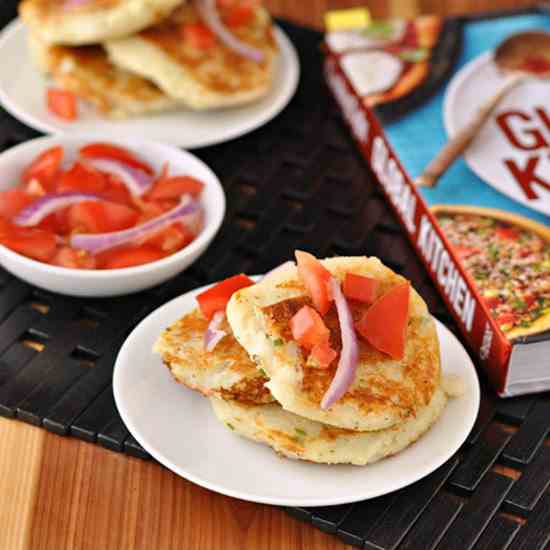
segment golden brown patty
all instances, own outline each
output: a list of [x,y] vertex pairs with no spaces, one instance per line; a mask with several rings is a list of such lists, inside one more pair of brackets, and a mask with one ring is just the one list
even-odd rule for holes
[[[355,379],[344,396],[327,410],[320,409],[320,403],[334,376],[337,365],[336,359],[326,370],[310,363],[291,337],[288,321],[303,304],[308,302],[305,289],[300,281],[295,266],[289,268],[253,286],[236,292],[228,304],[228,318],[237,339],[264,370],[270,379],[267,385],[275,399],[287,410],[303,417],[344,428],[365,431],[385,429],[415,415],[417,411],[428,404],[440,382],[439,346],[434,322],[420,296],[412,289],[409,306],[410,314],[407,330],[405,354],[402,360],[397,361],[378,351],[360,338],[359,343],[360,354]],[[384,294],[395,285],[403,283],[404,279],[386,267],[376,258],[353,257],[324,259],[322,264],[340,281],[348,272],[380,280],[380,294]],[[331,309],[325,319],[331,333],[331,343],[337,350],[341,348],[339,328],[335,311]],[[349,302],[354,316],[358,320],[364,309],[363,305]]]
[[19,7],[21,17],[34,33],[49,44],[82,45],[98,43],[104,40],[125,36],[139,31],[164,19],[176,7],[184,0],[90,0],[79,4],[71,0],[23,0]]
[[154,83],[115,66],[111,63],[102,47],[98,46],[82,46],[78,47],[48,46],[31,36],[30,44],[34,58],[44,72],[49,73],[60,87],[91,103],[102,113],[110,117],[117,118],[169,110],[177,107],[178,103],[164,94]]
[[409,446],[433,425],[445,407],[447,397],[440,387],[436,389],[428,405],[421,408],[416,415],[393,427],[378,431],[362,432],[333,427],[298,416],[285,410],[279,404],[248,405],[233,401],[222,400],[214,397],[210,399],[214,411],[219,420],[238,435],[266,444],[283,456],[320,463],[349,463],[357,465],[365,465],[395,454]]
[[161,355],[164,362],[169,368],[176,380],[205,395],[213,395],[223,398],[253,404],[269,403],[273,401],[270,392],[264,385],[267,380],[258,369],[235,339],[228,323],[224,321],[221,328],[228,333],[217,345],[211,353],[204,350],[204,335],[208,326],[208,322],[199,310],[194,310],[163,331],[155,345],[154,350]]
[[[206,49],[197,49],[185,39],[185,26],[201,23],[195,8],[190,5],[179,8],[171,17],[160,24],[131,37],[109,41],[105,45],[111,57],[115,63],[154,81],[170,96],[181,100],[191,108],[204,109],[229,106],[248,102],[264,95],[271,87],[277,48],[269,15],[262,9],[257,9],[250,24],[232,29],[233,34],[246,43],[263,51],[266,59],[260,63],[248,59],[236,53],[217,40],[214,46]],[[142,59],[149,59],[146,64]]]

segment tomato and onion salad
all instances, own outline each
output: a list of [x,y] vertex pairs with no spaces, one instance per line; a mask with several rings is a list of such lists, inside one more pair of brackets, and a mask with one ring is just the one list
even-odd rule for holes
[[29,258],[56,266],[74,269],[117,269],[142,265],[167,257],[184,248],[194,240],[201,230],[203,213],[200,198],[204,185],[202,181],[188,175],[179,174],[171,175],[167,164],[158,175],[151,165],[129,150],[110,143],[91,143],[81,148],[76,158],[70,163],[65,157],[64,148],[57,146],[43,151],[23,171],[16,187],[0,192],[0,244]]

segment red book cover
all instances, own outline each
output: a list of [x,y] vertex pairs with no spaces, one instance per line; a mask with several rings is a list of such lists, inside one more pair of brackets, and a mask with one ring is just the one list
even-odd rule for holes
[[[396,19],[374,22],[364,28],[328,32],[325,37],[325,79],[363,156],[369,164],[446,303],[499,394],[503,397],[550,389],[550,82],[537,76],[550,68],[550,61],[521,41],[521,69],[531,71],[530,76],[510,85],[508,81],[516,72],[503,69],[495,60],[495,48],[517,33],[550,32],[550,13],[534,9],[526,12],[474,19],[446,20],[429,15],[409,21]],[[507,90],[466,150],[430,188],[420,177],[447,141],[468,125],[495,92],[507,86]]]

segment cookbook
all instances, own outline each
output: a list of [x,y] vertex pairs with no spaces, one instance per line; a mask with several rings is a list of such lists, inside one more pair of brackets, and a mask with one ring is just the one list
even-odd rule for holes
[[[372,21],[348,28],[327,30],[324,41],[326,81],[361,152],[372,169],[410,239],[470,345],[501,397],[550,390],[550,79],[542,77],[550,71],[550,59],[545,51],[522,43],[535,33],[550,34],[550,11],[536,8],[527,11],[491,15],[473,19],[424,16],[411,20],[395,19]],[[464,153],[435,181],[425,181],[426,168],[451,138],[469,124],[490,98],[520,72],[528,75],[509,87]],[[520,32],[521,63],[512,71],[497,64],[494,51],[506,40]]]

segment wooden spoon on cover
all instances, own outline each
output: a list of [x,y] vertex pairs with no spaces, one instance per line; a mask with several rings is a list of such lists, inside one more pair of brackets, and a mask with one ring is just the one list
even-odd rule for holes
[[550,33],[542,31],[530,31],[512,35],[498,46],[495,52],[494,61],[499,69],[508,74],[495,93],[482,104],[475,117],[452,138],[439,152],[415,181],[417,186],[433,187],[458,156],[463,153],[473,140],[500,101],[513,89],[520,84],[533,77],[542,78],[550,78]]

